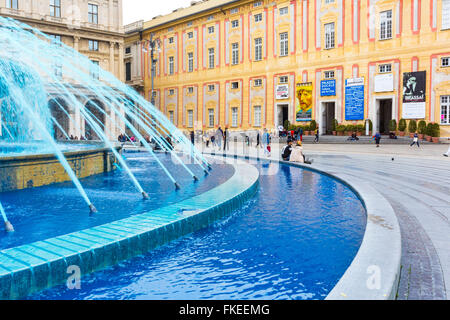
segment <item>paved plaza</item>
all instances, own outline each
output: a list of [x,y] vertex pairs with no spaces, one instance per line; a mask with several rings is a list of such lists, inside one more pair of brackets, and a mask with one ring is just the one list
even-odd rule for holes
[[[426,145],[419,148],[406,145],[382,145],[377,149],[375,145],[343,144],[304,144],[305,157],[314,159],[311,167],[357,181],[368,183],[389,201],[397,216],[401,228],[402,244],[402,258],[400,280],[397,298],[401,300],[432,299],[448,299],[450,284],[450,159],[442,155],[448,148],[449,144]],[[227,154],[233,154],[265,157],[263,150],[245,146],[241,143],[231,143]],[[271,158],[278,160],[283,144],[273,143]],[[205,154],[211,152],[211,148],[204,149]]]

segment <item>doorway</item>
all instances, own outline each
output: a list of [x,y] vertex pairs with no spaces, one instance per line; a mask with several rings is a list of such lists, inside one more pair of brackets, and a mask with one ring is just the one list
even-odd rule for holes
[[332,126],[333,120],[334,118],[335,120],[335,102],[324,102],[323,105],[323,118],[322,133],[327,135],[331,135],[333,130]]
[[285,121],[288,120],[289,120],[289,105],[285,104],[286,105],[277,105],[278,115],[278,122],[277,126],[284,126]]
[[392,99],[385,99],[383,100],[379,100],[379,118],[378,116],[379,121],[378,125],[380,134],[383,134],[388,135],[390,131],[389,127],[390,121],[391,119],[392,121]]

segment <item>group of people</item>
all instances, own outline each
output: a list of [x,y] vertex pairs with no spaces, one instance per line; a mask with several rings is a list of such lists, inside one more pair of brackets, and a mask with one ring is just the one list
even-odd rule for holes
[[120,134],[118,137],[118,141],[122,143],[129,142],[133,142],[133,143],[137,141],[135,137],[133,136],[129,137],[123,134]]
[[[208,149],[210,145],[215,149],[217,147],[220,151],[222,148],[222,142],[223,144],[223,150],[229,149],[228,138],[229,138],[228,129],[228,128],[223,129],[219,126],[217,130],[215,132],[213,131],[202,135],[203,139],[203,141]],[[191,141],[194,145],[194,138],[192,132],[191,135]]]
[[282,158],[284,161],[295,162],[299,163],[312,164],[312,160],[307,160],[304,154],[303,153],[302,141],[298,140],[296,141],[288,138],[287,144],[282,150]]

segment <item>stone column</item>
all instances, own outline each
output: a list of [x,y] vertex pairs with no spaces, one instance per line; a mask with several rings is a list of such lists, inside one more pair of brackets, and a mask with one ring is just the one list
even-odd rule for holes
[[123,43],[119,43],[119,62],[118,60],[119,68],[119,72],[118,76],[119,80],[124,82],[125,79],[124,74],[124,47]]
[[110,58],[109,56],[110,64],[110,72],[113,74],[115,74],[115,42],[111,41],[110,44]]

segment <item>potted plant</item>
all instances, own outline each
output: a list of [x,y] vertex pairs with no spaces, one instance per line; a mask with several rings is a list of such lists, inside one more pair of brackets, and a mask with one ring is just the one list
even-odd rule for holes
[[389,124],[389,128],[390,132],[395,134],[397,130],[397,123],[395,119],[391,119],[393,120],[390,120]]
[[350,124],[346,126],[346,134],[349,136],[351,136],[353,133],[355,129],[355,126],[351,124]]
[[317,124],[315,120],[312,120],[310,123],[310,134],[313,135],[315,134],[315,130],[317,129]]
[[343,136],[344,134],[345,129],[346,131],[346,126],[341,124],[342,125],[338,125],[336,129],[338,137],[339,136]]
[[407,125],[406,120],[404,119],[400,119],[399,123],[398,124],[399,135],[402,136],[406,135],[405,134],[405,132]]
[[357,132],[357,136],[362,136],[362,132],[363,133],[365,128],[363,124],[358,124],[356,127]]
[[337,129],[338,123],[337,119],[333,119],[332,122],[332,133],[335,137],[337,134]]
[[423,140],[424,138],[425,132],[426,134],[426,129],[427,125],[425,121],[424,120],[420,120],[422,121],[419,121],[418,126],[418,133],[419,139]]
[[434,123],[432,126],[433,130],[432,131],[432,142],[435,143],[439,143],[440,133],[440,127],[438,123]]
[[414,120],[410,120],[408,126],[408,131],[411,139],[412,137],[413,139],[415,132],[416,134],[417,128],[417,122]]
[[432,123],[428,123],[426,128],[425,139],[426,141],[431,142],[433,133],[433,125]]

